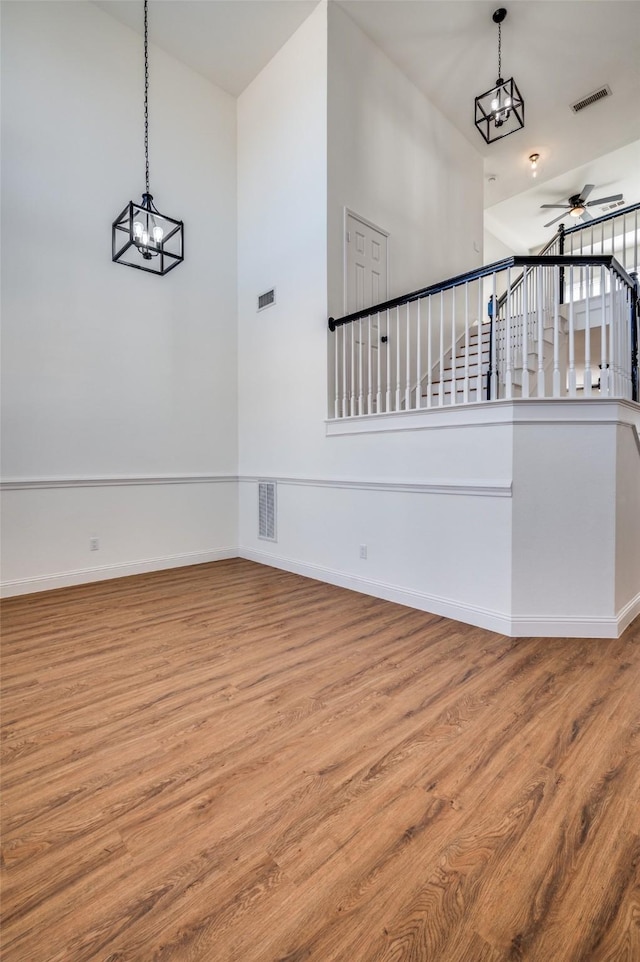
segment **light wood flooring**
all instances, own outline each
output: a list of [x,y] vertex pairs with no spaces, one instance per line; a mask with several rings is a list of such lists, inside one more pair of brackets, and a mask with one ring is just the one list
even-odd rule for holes
[[618,640],[512,639],[245,561],[233,560],[7,600],[3,605],[2,962],[304,962],[640,962],[640,619]]

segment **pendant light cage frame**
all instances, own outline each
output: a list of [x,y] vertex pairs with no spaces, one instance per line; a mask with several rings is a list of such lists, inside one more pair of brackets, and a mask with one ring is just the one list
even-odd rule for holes
[[508,80],[502,79],[502,45],[501,28],[507,14],[506,8],[499,8],[492,14],[492,21],[498,25],[498,75],[495,86],[475,98],[475,125],[487,144],[497,141],[523,128],[525,123],[524,100],[513,77]]
[[[524,127],[525,120],[524,101],[513,78],[506,81],[499,77],[494,87],[475,98],[475,125],[480,132],[487,144],[495,142]],[[498,102],[497,108],[493,105]]]
[[[141,204],[130,201],[112,224],[112,260],[125,266],[161,275],[165,275],[184,260],[184,226],[182,222],[161,213],[156,209],[151,195],[144,193]],[[160,241],[156,240],[158,227],[163,235]]]
[[144,0],[144,113],[145,189],[140,203],[129,202],[112,224],[112,261],[136,269],[164,276],[184,260],[184,223],[160,212],[155,206],[150,192],[148,95],[149,87],[148,34],[148,0]]

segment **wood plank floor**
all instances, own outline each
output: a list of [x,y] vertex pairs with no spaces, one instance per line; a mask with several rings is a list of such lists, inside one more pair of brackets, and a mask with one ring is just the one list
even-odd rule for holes
[[3,605],[2,959],[6,962],[276,962],[507,962],[640,962],[640,619],[618,640],[512,639],[244,561],[233,560],[7,600]]

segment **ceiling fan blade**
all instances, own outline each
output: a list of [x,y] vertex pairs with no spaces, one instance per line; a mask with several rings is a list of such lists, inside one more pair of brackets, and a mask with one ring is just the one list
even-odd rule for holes
[[549,227],[561,220],[566,216],[566,211],[548,223],[544,225],[545,228]]
[[623,198],[623,194],[619,193],[621,194],[612,195],[590,201],[585,205],[588,207],[593,206],[601,204],[608,203],[624,199]]
[[583,204],[587,198],[596,186],[593,184],[585,184],[585,185],[582,191],[578,196]]
[[580,220],[584,222],[589,222],[594,219],[593,218],[593,217],[589,211],[585,208],[583,212],[580,216]]
[[570,209],[570,205],[566,204],[543,204],[540,209],[561,209],[565,210]]

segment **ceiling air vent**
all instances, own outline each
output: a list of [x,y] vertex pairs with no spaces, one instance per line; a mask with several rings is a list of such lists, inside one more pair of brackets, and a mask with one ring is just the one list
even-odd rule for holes
[[602,210],[605,212],[621,207],[625,207],[625,199],[606,205],[602,206]]
[[597,102],[611,95],[611,88],[607,85],[605,85],[587,96],[572,104],[571,109],[576,113]]
[[258,538],[265,540],[276,541],[276,486],[275,482],[260,481],[258,484]]
[[274,288],[258,296],[258,312],[274,304],[275,302],[275,288]]

